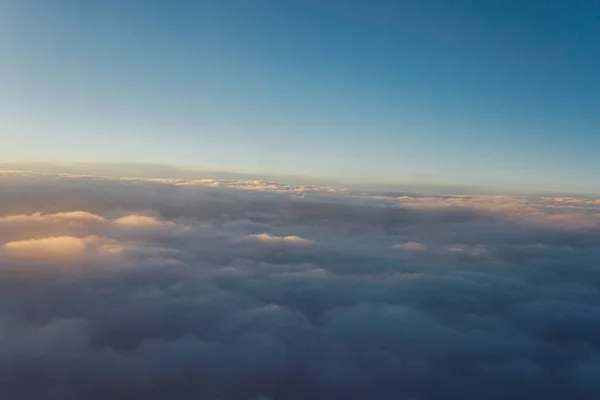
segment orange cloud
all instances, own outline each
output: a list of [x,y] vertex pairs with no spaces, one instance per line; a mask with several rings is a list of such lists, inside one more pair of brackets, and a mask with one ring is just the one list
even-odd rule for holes
[[163,225],[164,223],[153,217],[146,216],[140,215],[131,215],[119,218],[113,221],[114,223],[122,225],[137,226],[150,226]]
[[24,259],[47,260],[60,260],[76,258],[80,257],[84,255],[87,247],[85,239],[69,236],[57,236],[37,239],[14,241],[6,243],[1,247],[10,258]]

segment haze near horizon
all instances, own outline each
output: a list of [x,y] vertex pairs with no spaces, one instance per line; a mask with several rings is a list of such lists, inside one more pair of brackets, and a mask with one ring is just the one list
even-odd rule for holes
[[392,182],[423,181],[449,185],[492,186],[513,190],[600,192],[594,172],[600,167],[596,151],[600,146],[600,74],[600,4],[595,1],[451,1],[283,1],[105,1],[101,2],[6,0],[0,2],[1,21],[0,108],[0,158],[7,161],[77,161],[110,162],[136,161],[203,166],[212,169],[319,176]]

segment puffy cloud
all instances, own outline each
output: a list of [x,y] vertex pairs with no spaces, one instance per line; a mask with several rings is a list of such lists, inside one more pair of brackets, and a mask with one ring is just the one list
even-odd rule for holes
[[492,196],[377,196],[349,191],[308,190],[262,182],[197,182],[163,179],[23,176],[11,173],[9,180],[0,180],[0,375],[3,396],[14,400],[45,399],[259,399],[290,400],[310,398],[379,399],[531,399],[597,399],[600,395],[596,377],[600,372],[600,272],[600,226],[596,199]]
[[86,246],[85,240],[79,238],[66,236],[44,238],[6,242],[2,247],[6,254],[10,257],[25,259],[65,259],[82,256],[85,252]]

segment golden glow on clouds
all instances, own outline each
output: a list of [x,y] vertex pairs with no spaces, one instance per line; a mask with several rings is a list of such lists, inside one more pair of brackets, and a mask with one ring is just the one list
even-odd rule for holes
[[33,261],[37,263],[47,263],[72,261],[86,259],[118,258],[124,260],[131,255],[144,258],[153,257],[162,257],[175,254],[159,247],[149,245],[138,241],[141,237],[132,237],[131,228],[135,228],[135,232],[145,235],[160,231],[164,232],[164,227],[181,228],[186,232],[190,227],[177,225],[171,222],[163,222],[154,217],[139,215],[127,215],[113,220],[85,211],[72,211],[46,214],[40,213],[11,215],[0,217],[0,258]]
[[492,196],[472,196],[465,195],[461,196],[420,198],[405,196],[397,198],[399,205],[404,208],[427,210],[457,209],[472,210],[509,220],[532,223],[561,228],[591,228],[600,226],[600,214],[598,210],[598,200],[568,198]]
[[109,256],[121,256],[127,245],[110,238],[100,237],[93,235],[84,237],[68,236],[60,236],[44,237],[32,239],[9,241],[0,247],[3,253],[11,259],[30,260],[41,262],[65,261],[79,259],[83,257],[93,257],[94,255]]
[[1,222],[36,221],[45,221],[76,220],[93,220],[101,222],[108,222],[105,218],[89,212],[83,211],[73,211],[71,212],[64,212],[45,214],[40,213],[12,215],[0,218]]
[[0,222],[42,221],[53,221],[57,222],[64,221],[95,221],[103,223],[108,223],[112,222],[121,225],[149,226],[156,225],[164,225],[164,223],[154,217],[134,214],[121,217],[111,221],[101,216],[85,211],[72,211],[70,212],[64,212],[43,214],[39,212],[31,214],[22,214],[0,217]]
[[84,255],[87,247],[85,240],[80,238],[68,236],[59,236],[55,237],[51,237],[35,239],[8,242],[2,247],[10,258],[24,259],[49,260],[78,258]]
[[285,243],[296,244],[309,244],[314,243],[314,241],[302,238],[298,236],[292,235],[294,236],[273,236],[266,233],[261,233],[263,234],[250,235],[250,237],[257,239],[262,242],[266,243],[281,244]]
[[163,224],[162,222],[153,217],[146,216],[140,215],[131,215],[123,217],[114,220],[114,222],[121,225],[144,226],[154,226]]

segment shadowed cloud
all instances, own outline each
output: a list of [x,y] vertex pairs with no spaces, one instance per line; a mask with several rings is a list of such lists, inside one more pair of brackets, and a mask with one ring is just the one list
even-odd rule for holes
[[592,199],[482,196],[426,197],[382,197],[344,191],[283,189],[276,185],[258,187],[230,182],[225,185],[168,181],[77,178],[35,176],[15,177],[2,185],[20,191],[20,202],[0,201],[0,377],[3,395],[11,399],[254,399],[461,399],[599,398],[600,386],[595,378],[600,372],[600,272],[600,230],[597,203]]

